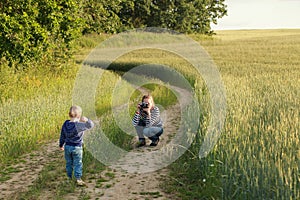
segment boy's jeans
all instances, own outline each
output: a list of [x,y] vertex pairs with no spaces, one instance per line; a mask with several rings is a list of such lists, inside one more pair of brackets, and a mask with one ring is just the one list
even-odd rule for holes
[[82,175],[82,156],[83,152],[82,147],[77,146],[73,146],[65,145],[64,150],[65,151],[66,167],[67,174],[69,178],[72,178],[72,173],[74,168],[74,175],[76,179],[80,179]]

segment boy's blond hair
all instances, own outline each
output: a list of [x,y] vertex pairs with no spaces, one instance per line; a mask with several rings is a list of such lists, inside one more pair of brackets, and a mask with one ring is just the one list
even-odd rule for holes
[[69,117],[72,118],[80,118],[82,113],[82,108],[79,106],[74,105],[72,106],[71,107],[69,113]]

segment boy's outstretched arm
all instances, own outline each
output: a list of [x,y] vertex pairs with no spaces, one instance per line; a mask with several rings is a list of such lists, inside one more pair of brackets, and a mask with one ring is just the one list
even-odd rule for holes
[[61,129],[61,132],[59,142],[59,146],[60,150],[64,151],[62,150],[64,150],[65,136],[65,135]]

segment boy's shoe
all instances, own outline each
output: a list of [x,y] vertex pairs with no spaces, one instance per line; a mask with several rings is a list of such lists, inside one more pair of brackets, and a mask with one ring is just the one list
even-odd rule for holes
[[80,179],[77,179],[76,182],[78,186],[84,186],[85,184],[85,182]]
[[146,142],[144,141],[139,141],[136,146],[139,147],[145,146],[146,144]]
[[154,141],[154,140],[151,142],[150,146],[157,146],[157,145],[159,142],[159,137],[158,139]]

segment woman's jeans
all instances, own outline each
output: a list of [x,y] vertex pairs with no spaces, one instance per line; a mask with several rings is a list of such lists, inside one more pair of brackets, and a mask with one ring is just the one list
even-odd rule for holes
[[160,135],[163,133],[163,128],[161,127],[150,127],[140,126],[136,126],[135,128],[140,141],[141,141],[145,140],[144,136],[148,137],[148,138],[154,142],[158,140]]
[[74,168],[74,175],[76,179],[80,179],[82,175],[82,160],[83,150],[81,146],[73,146],[65,145],[64,149],[65,153],[66,165],[67,176],[70,178],[72,178],[72,173]]

